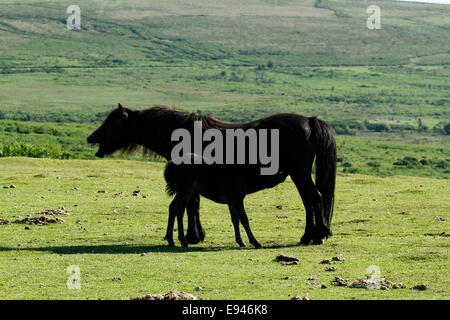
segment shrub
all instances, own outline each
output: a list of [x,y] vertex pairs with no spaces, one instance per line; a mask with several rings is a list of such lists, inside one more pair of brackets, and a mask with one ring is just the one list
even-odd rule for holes
[[373,161],[369,162],[368,161],[367,165],[374,168],[379,168],[381,166],[380,163]]
[[450,135],[450,123],[447,123],[444,127],[444,131],[446,135]]
[[371,131],[381,132],[390,131],[391,129],[392,128],[388,125],[383,123],[374,123],[376,124],[371,123],[367,123],[367,129]]
[[66,151],[58,150],[48,146],[36,146],[20,143],[13,143],[0,146],[0,157],[22,157],[41,158],[66,159],[75,158],[75,155]]
[[409,168],[412,168],[418,166],[420,162],[419,162],[417,158],[405,156],[403,159],[399,159],[399,160],[393,163],[393,165],[400,166],[405,166]]

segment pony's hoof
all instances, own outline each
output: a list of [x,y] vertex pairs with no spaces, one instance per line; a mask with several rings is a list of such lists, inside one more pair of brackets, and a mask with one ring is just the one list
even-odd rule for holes
[[324,244],[327,238],[325,236],[324,238],[314,239],[312,243],[314,245],[319,245]]
[[184,237],[180,239],[179,240],[182,247],[188,247],[188,241],[186,241],[186,240]]
[[163,241],[164,240],[168,242],[168,246],[172,247],[176,245],[175,244],[173,240],[171,239],[166,238],[168,237],[164,237]]
[[310,245],[313,240],[311,237],[307,236],[303,236],[298,244],[300,245],[307,246],[305,245]]
[[262,245],[258,243],[254,244],[253,244],[256,250],[257,249],[261,249],[262,247]]
[[188,243],[189,244],[197,244],[203,240],[200,237],[196,236],[192,236],[188,234],[187,236],[186,234],[186,240]]
[[237,244],[241,247],[246,247],[246,243],[244,242],[242,242]]
[[201,231],[197,231],[193,232],[188,230],[185,237],[186,241],[190,244],[197,244],[203,241],[205,237],[204,230],[203,233]]

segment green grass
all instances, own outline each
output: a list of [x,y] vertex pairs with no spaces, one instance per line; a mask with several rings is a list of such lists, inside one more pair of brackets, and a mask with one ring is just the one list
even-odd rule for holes
[[[0,217],[12,219],[45,209],[64,207],[71,212],[64,224],[25,228],[23,224],[0,225],[0,299],[130,298],[149,293],[164,293],[175,289],[190,292],[201,284],[207,288],[196,294],[206,299],[287,299],[309,293],[310,299],[449,299],[448,238],[424,235],[448,232],[450,137],[444,128],[450,123],[449,66],[449,6],[377,0],[263,0],[212,2],[208,0],[190,1],[116,1],[80,0],[82,31],[70,31],[65,27],[66,9],[72,1],[46,0],[1,1],[0,7],[0,149],[15,143],[27,144],[22,153],[50,157],[68,152],[81,159],[93,159],[93,152],[84,140],[119,102],[136,110],[157,104],[176,105],[190,111],[206,113],[225,121],[249,121],[279,112],[291,112],[320,117],[333,125],[338,133],[338,180],[334,236],[323,246],[296,247],[305,223],[303,207],[291,181],[249,197],[246,204],[254,233],[265,248],[261,250],[239,249],[234,242],[230,218],[226,208],[203,199],[202,216],[207,233],[206,242],[186,249],[168,248],[163,240],[170,200],[163,192],[162,163],[120,160],[117,155],[106,161],[0,158],[0,186],[15,184],[16,189],[0,189]],[[408,285],[428,284],[430,289],[422,292],[406,289],[383,291],[333,287],[330,283],[335,275],[354,280],[364,276],[370,265],[379,265],[382,277]],[[67,290],[67,266],[81,266],[82,290]],[[380,6],[382,30],[367,30],[367,6]],[[346,260],[335,273],[325,272],[319,262],[341,253]],[[301,264],[287,267],[272,261],[280,253],[297,256]],[[313,289],[306,284],[313,275],[321,276],[317,282],[329,286],[325,289]],[[131,196],[135,189],[141,189],[147,198]],[[113,197],[122,190],[125,197]],[[277,219],[276,215],[286,215],[288,219]],[[138,154],[131,160],[143,160]]]
[[[336,206],[333,224],[334,235],[322,246],[296,247],[304,228],[304,210],[293,184],[290,180],[275,188],[249,196],[245,203],[254,234],[264,247],[261,251],[248,248],[240,249],[235,245],[230,216],[225,206],[203,199],[201,205],[201,216],[208,236],[203,243],[185,248],[169,248],[163,240],[170,200],[163,192],[162,164],[111,160],[107,161],[53,160],[18,158],[3,158],[0,163],[0,185],[15,185],[16,189],[0,189],[0,217],[13,220],[44,209],[65,207],[70,213],[63,224],[32,226],[26,231],[23,224],[0,225],[0,299],[127,299],[150,293],[164,293],[174,289],[190,292],[205,299],[287,299],[308,294],[311,299],[448,299],[449,249],[447,237],[425,236],[449,231],[448,201],[450,186],[448,180],[407,177],[378,178],[360,175],[338,174]],[[372,265],[379,266],[382,277],[394,282],[403,282],[408,288],[387,291],[336,287],[330,284],[336,275],[353,280],[366,277],[366,269]],[[81,290],[69,290],[66,286],[68,265],[78,265],[81,270]],[[320,261],[340,254],[347,260],[335,264],[337,271],[328,273]],[[293,255],[300,259],[299,265],[283,266],[272,260],[279,254]],[[328,285],[328,289],[311,289],[309,276],[320,276],[316,283]],[[431,286],[426,292],[409,289],[419,283]],[[139,189],[146,198],[131,196],[135,189]],[[193,292],[196,286],[206,286],[202,292]],[[116,192],[124,192],[124,197],[114,197]],[[278,219],[276,215],[285,215],[286,219]],[[274,208],[281,204],[282,210]],[[106,190],[106,194],[96,192]]]

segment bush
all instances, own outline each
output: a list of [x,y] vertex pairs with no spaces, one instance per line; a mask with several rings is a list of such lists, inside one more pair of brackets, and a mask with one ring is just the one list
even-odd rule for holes
[[374,168],[379,168],[381,166],[380,163],[373,161],[369,162],[368,161],[367,165]]
[[393,165],[400,166],[405,166],[409,168],[412,168],[418,166],[420,163],[417,158],[405,156],[403,159],[399,159],[399,160],[393,163]]
[[366,125],[368,130],[378,132],[384,132],[392,130],[390,129],[392,128],[388,125],[383,123],[374,123],[376,124],[371,123],[367,123]]
[[48,146],[35,146],[26,144],[18,143],[13,143],[0,146],[0,157],[21,157],[42,158],[65,159],[75,158],[75,155],[66,151],[58,150]]
[[444,131],[446,135],[450,135],[450,123],[447,123],[444,127]]

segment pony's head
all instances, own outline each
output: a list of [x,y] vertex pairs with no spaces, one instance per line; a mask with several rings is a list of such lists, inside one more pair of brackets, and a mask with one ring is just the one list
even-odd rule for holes
[[132,129],[131,118],[132,111],[123,107],[119,102],[118,108],[112,111],[100,127],[96,130],[87,138],[87,142],[94,146],[98,144],[99,148],[95,156],[102,158],[106,155],[111,154],[120,149],[126,149],[130,147],[131,141],[131,133]]

